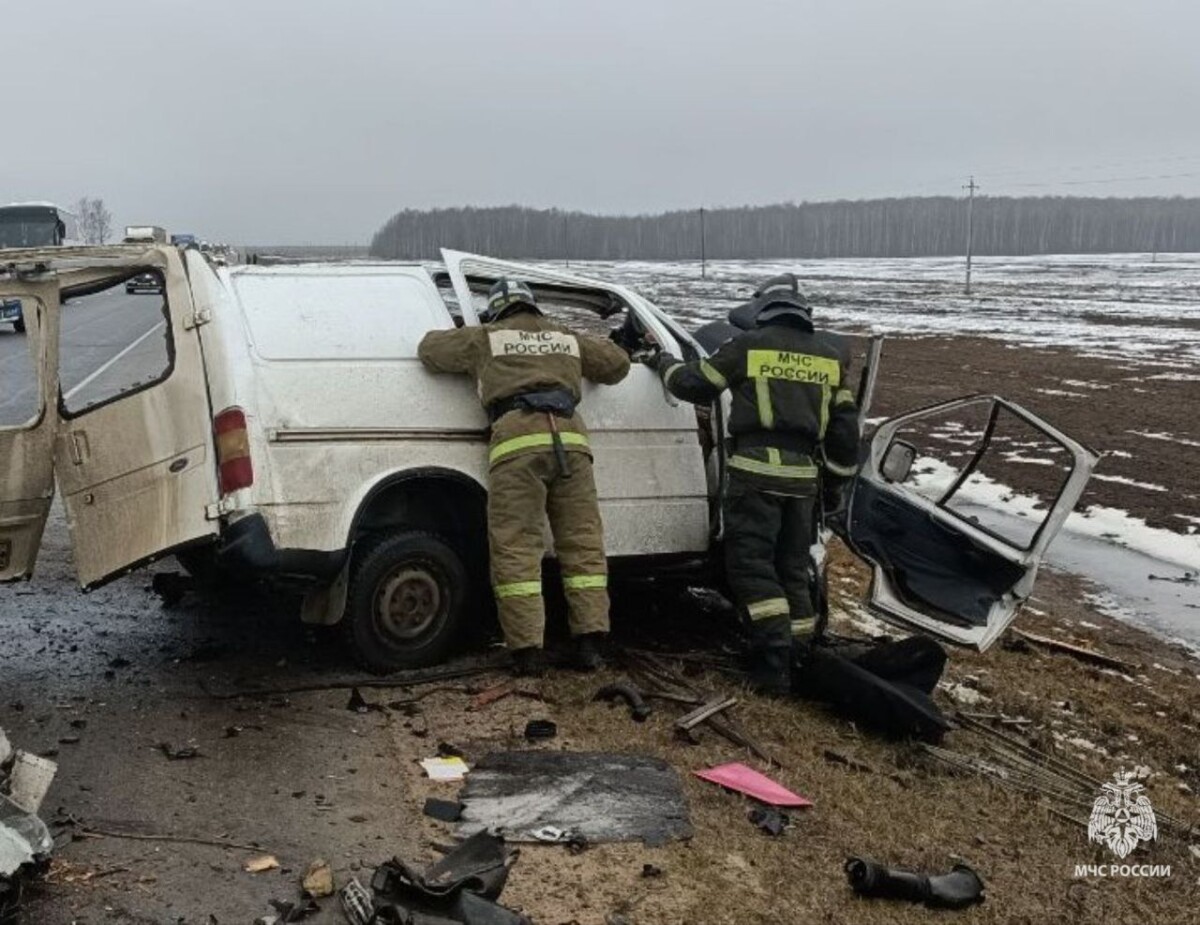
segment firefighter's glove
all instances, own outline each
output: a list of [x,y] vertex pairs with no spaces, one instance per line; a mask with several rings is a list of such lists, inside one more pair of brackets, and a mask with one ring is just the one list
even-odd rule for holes
[[645,362],[660,375],[662,375],[673,366],[682,363],[680,359],[668,352],[660,349],[650,356]]

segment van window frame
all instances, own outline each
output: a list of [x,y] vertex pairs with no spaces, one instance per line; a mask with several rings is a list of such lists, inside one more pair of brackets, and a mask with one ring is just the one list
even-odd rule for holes
[[[74,421],[85,417],[93,412],[146,391],[163,383],[173,375],[176,365],[176,349],[168,287],[166,267],[142,266],[123,270],[119,276],[103,279],[103,285],[97,283],[79,287],[64,289],[60,297],[60,304],[68,299],[97,294],[119,286],[136,276],[149,272],[157,273],[163,280],[162,302],[161,309],[166,328],[167,365],[161,375],[150,381],[119,393],[75,411],[68,410],[60,376],[57,404],[60,418],[65,421]],[[59,366],[62,367],[62,333],[60,324]]]

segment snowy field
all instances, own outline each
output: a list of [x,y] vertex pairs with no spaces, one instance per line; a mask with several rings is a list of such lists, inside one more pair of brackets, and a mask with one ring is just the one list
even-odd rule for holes
[[708,264],[706,279],[701,279],[699,262],[571,262],[571,270],[628,284],[680,318],[695,322],[721,317],[736,301],[748,299],[758,282],[788,270],[799,274],[822,323],[838,330],[889,334],[979,336],[1003,340],[1014,345],[1059,346],[1119,361],[1120,369],[1150,362],[1179,370],[1156,375],[1200,381],[1200,254],[1168,255],[1131,254],[976,258],[971,298],[963,295],[963,259],[949,258],[714,261]]
[[[711,261],[702,280],[698,262],[572,262],[571,270],[628,284],[689,325],[720,318],[767,277],[790,270],[798,274],[814,306],[819,324],[846,332],[992,339],[1018,350],[1025,346],[1067,348],[1074,354],[1113,361],[1102,378],[1052,378],[1034,389],[1049,414],[1072,432],[1081,414],[1105,416],[1106,394],[1156,394],[1155,382],[1171,379],[1190,396],[1193,383],[1200,383],[1200,255],[1129,255],[980,258],[975,262],[972,297],[963,295],[964,260],[947,258],[736,261]],[[1082,504],[1050,550],[1049,564],[1086,576],[1099,585],[1094,607],[1200,648],[1200,519],[1177,513],[1183,523],[1178,531],[1155,528],[1117,506]],[[1175,489],[1196,484],[1189,471],[1200,477],[1200,441],[1176,432],[1124,425],[1137,440],[1134,451],[1115,450],[1097,440],[1098,448],[1107,454],[1094,479],[1176,500],[1186,511],[1190,502],[1154,479],[1166,474],[1141,465],[1138,477],[1111,473],[1119,458],[1143,457],[1149,442],[1174,446]],[[1018,532],[1044,517],[1045,505],[1024,491],[1021,479],[1009,484],[977,475],[963,492],[964,514]],[[951,430],[944,433],[944,460],[921,459],[913,488],[953,477],[975,440]],[[1052,459],[1024,450],[1015,442],[1004,455],[1006,463],[1027,463],[1032,470],[1051,465]],[[1190,435],[1197,406],[1175,416],[1180,432]]]

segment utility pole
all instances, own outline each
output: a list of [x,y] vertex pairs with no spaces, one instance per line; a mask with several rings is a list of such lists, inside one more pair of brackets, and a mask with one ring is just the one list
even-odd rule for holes
[[969,296],[971,292],[971,280],[973,237],[973,205],[974,195],[978,187],[972,175],[967,185],[962,188],[968,190],[966,233],[966,259],[965,294]]
[[702,265],[702,279],[706,278],[706,247],[705,224],[705,208],[701,206],[699,210],[700,226],[700,237]]

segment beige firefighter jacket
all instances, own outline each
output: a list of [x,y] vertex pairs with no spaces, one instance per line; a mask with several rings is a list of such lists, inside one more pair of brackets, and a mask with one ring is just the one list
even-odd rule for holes
[[[579,401],[583,378],[601,384],[617,384],[627,375],[631,363],[622,348],[605,339],[576,333],[533,311],[520,311],[490,324],[427,333],[418,347],[418,358],[433,372],[470,374],[476,379],[479,395],[485,409],[502,400],[527,392],[562,389]],[[491,466],[519,454],[547,451],[552,449],[551,420],[547,414],[514,409],[492,423],[489,457]],[[578,410],[573,417],[553,419],[566,451],[590,453],[586,428]]]

